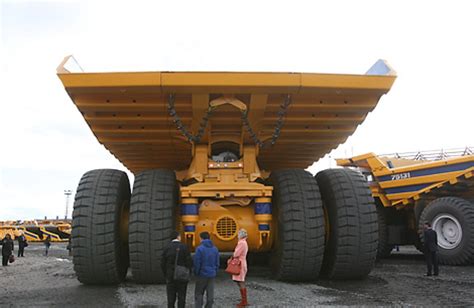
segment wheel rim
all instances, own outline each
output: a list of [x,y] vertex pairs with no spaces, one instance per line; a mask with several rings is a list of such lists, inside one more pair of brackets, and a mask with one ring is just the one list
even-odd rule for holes
[[435,230],[438,236],[438,245],[445,249],[453,249],[457,247],[460,243],[462,239],[462,229],[461,225],[457,219],[453,216],[449,214],[442,214],[435,217],[433,221],[433,230]]

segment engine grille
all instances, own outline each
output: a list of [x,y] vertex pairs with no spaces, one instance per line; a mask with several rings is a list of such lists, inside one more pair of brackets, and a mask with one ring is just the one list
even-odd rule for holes
[[225,216],[218,219],[216,226],[216,230],[218,237],[222,239],[223,240],[230,240],[234,238],[237,234],[237,226],[236,222],[233,218]]

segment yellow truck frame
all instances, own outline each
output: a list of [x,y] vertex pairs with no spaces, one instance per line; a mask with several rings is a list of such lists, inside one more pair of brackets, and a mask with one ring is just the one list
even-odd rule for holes
[[[304,169],[346,140],[391,87],[396,77],[394,71],[381,59],[364,75],[350,75],[294,73],[218,72],[152,72],[96,73],[72,72],[66,68],[71,58],[67,57],[58,68],[58,75],[70,97],[99,141],[136,176],[131,192],[128,177],[123,171],[102,169],[85,172],[78,186],[74,204],[72,237],[73,259],[77,276],[82,283],[111,284],[122,281],[130,264],[134,279],[141,283],[162,283],[164,279],[159,263],[170,232],[177,229],[191,250],[200,244],[199,233],[208,231],[214,244],[222,251],[232,251],[237,243],[237,233],[240,228],[247,229],[249,250],[255,254],[267,254],[277,279],[296,281],[314,280],[320,275],[336,279],[363,278],[372,270],[376,251],[377,227],[371,211],[375,212],[368,187],[359,173],[353,171],[327,170],[314,177]],[[354,225],[340,224],[346,215],[355,215]],[[350,245],[344,244],[350,236],[358,237],[358,241]],[[348,189],[344,195],[335,188],[343,183]]]
[[413,244],[422,251],[423,231],[424,222],[430,222],[438,235],[439,257],[441,263],[455,265],[468,264],[474,261],[474,151],[469,148],[458,151],[444,151],[434,155],[434,151],[410,153],[394,156],[380,156],[370,153],[346,159],[336,160],[339,166],[358,168],[368,175],[370,188],[377,205],[379,220],[379,238],[378,257],[384,257],[389,255],[394,245]]
[[66,220],[31,220],[27,221],[0,221],[0,239],[3,239],[6,234],[9,234],[14,239],[22,234],[26,237],[27,241],[32,242],[41,242],[45,240],[48,235],[51,237],[51,241],[56,242],[63,242],[68,241],[71,233],[71,224]]

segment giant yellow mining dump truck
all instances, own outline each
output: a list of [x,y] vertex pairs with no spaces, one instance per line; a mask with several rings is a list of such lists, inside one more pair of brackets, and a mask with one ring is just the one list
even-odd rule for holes
[[414,244],[422,252],[423,232],[423,225],[426,221],[431,223],[438,236],[439,259],[442,264],[459,265],[474,263],[474,149],[468,148],[459,150],[418,152],[379,156],[370,153],[346,159],[337,159],[338,165],[346,167],[356,167],[367,175],[374,199],[376,203],[379,220],[379,232],[378,257],[387,257],[391,252],[394,245]]
[[364,75],[293,73],[201,72],[150,72],[94,73],[72,72],[66,68],[67,57],[58,68],[58,75],[66,90],[96,137],[117,159],[135,175],[132,193],[126,172],[108,169],[94,170],[85,173],[79,183],[74,204],[72,238],[74,268],[80,282],[90,284],[114,284],[123,280],[130,265],[135,282],[144,283],[160,283],[165,280],[159,265],[163,248],[168,244],[170,232],[178,228],[192,251],[199,243],[199,232],[208,231],[219,251],[232,251],[236,244],[239,227],[248,230],[249,251],[268,255],[276,278],[289,281],[304,281],[316,279],[319,275],[336,279],[363,278],[371,271],[376,255],[378,230],[376,210],[367,183],[359,172],[347,169],[324,170],[314,177],[304,169],[346,140],[377,104],[381,96],[389,91],[396,77],[394,71],[381,59]]

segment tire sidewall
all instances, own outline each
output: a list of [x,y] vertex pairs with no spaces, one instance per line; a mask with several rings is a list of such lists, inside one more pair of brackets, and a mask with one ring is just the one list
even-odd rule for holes
[[[474,226],[470,226],[463,215],[463,214],[459,207],[459,203],[450,201],[452,200],[465,201],[458,198],[452,198],[448,199],[444,198],[440,198],[435,200],[426,207],[420,217],[420,225],[419,223],[421,241],[424,243],[423,235],[424,229],[424,224],[426,221],[432,224],[437,216],[441,214],[449,214],[456,218],[459,222],[462,230],[462,237],[460,242],[456,248],[452,249],[445,249],[438,245],[438,253],[441,263],[458,263],[457,259],[461,258],[463,259],[469,257],[466,248],[469,242],[473,240],[472,237]],[[439,239],[440,235],[441,234],[437,234]]]
[[135,281],[145,284],[164,283],[166,279],[161,267],[162,252],[167,246],[171,240],[169,236],[173,230],[176,230],[177,224],[177,214],[179,210],[179,186],[174,172],[166,169],[154,169],[144,171],[136,176],[131,200],[130,211],[129,238],[130,261],[133,276]]
[[[129,259],[127,237],[121,237],[121,226],[129,223],[120,221],[125,217],[122,212],[127,210],[130,200],[130,187],[127,174],[123,171],[111,169],[96,169],[84,174],[76,191],[73,214],[73,225],[71,237],[73,262],[77,277],[81,283],[90,284],[116,284],[124,280],[128,269]],[[103,245],[106,241],[109,245]],[[100,250],[100,254],[96,253]]]
[[276,227],[274,231],[273,249],[270,261],[274,277],[279,280],[292,281],[309,281],[317,278],[321,267],[324,250],[324,219],[321,199],[316,181],[310,173],[302,169],[285,169],[272,172],[269,182],[274,187],[272,201],[273,205],[272,209]]

